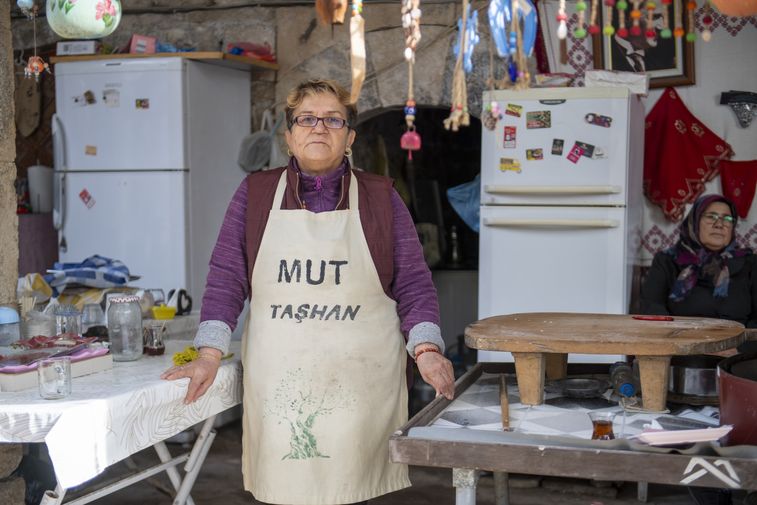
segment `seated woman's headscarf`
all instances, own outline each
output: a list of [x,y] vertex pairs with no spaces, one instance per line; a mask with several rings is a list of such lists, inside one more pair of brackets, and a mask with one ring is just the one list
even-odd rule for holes
[[[720,195],[705,195],[698,198],[681,224],[679,228],[680,235],[677,243],[665,252],[674,257],[674,262],[683,268],[674,283],[669,297],[676,302],[684,299],[697,283],[700,278],[712,279],[714,287],[713,296],[718,297],[726,297],[728,293],[730,274],[727,263],[730,258],[746,256],[753,253],[750,249],[738,247],[735,238],[735,229],[738,217],[735,205],[728,199]],[[718,252],[710,251],[699,242],[699,225],[702,215],[711,203],[722,202],[728,205],[734,218],[733,227],[733,233],[731,241],[724,249]]]

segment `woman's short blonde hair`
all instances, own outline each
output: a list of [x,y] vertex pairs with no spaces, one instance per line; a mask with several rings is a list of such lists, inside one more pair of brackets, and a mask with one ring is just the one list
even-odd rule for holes
[[301,104],[305,97],[325,93],[329,93],[335,96],[339,101],[346,108],[347,114],[346,120],[349,128],[354,129],[358,113],[356,104],[350,101],[350,93],[335,81],[331,80],[317,79],[302,82],[290,91],[287,97],[286,118],[288,127],[290,130],[294,122],[294,110]]

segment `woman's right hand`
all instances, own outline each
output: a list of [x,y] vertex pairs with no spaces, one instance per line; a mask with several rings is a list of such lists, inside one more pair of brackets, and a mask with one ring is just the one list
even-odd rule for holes
[[221,352],[215,349],[209,350],[203,349],[196,359],[184,365],[175,366],[167,370],[161,374],[161,378],[167,380],[174,380],[182,378],[189,378],[190,381],[184,401],[184,404],[189,404],[195,401],[207,391],[214,381],[220,366]]

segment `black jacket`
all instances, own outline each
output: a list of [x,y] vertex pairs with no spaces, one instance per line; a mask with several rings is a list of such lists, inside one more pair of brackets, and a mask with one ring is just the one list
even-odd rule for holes
[[727,297],[713,297],[714,286],[711,279],[700,279],[684,300],[676,302],[668,298],[674,283],[682,269],[669,254],[661,252],[655,255],[652,265],[644,279],[641,289],[641,313],[646,314],[720,318],[739,322],[750,328],[757,328],[757,255],[744,256],[727,260],[730,276],[730,280]]

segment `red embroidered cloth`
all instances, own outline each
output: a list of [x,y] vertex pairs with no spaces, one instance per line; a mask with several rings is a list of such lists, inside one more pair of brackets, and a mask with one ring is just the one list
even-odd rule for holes
[[721,160],[719,165],[723,195],[733,201],[736,206],[739,217],[746,218],[749,212],[755,193],[757,186],[757,160],[741,161]]
[[660,206],[667,218],[673,221],[680,221],[683,216],[685,204],[692,202],[704,192],[706,182],[718,175],[718,165],[721,160],[730,158],[733,153],[729,145],[705,126],[691,114],[673,88],[667,88],[646,118],[644,169],[643,181],[645,194],[650,201]]

